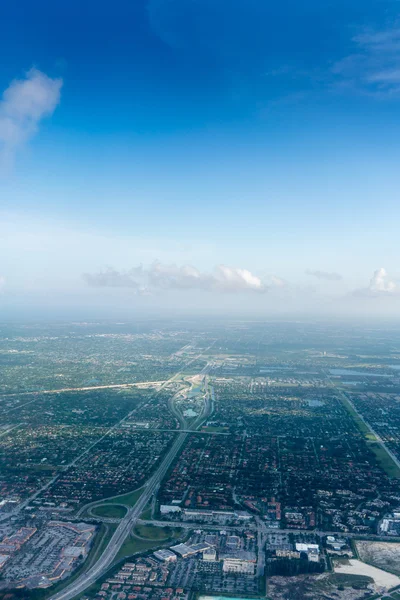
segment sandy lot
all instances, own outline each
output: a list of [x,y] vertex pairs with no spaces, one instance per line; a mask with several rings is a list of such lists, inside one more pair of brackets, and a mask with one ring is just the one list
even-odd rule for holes
[[386,542],[356,541],[356,545],[361,560],[383,569],[388,570],[400,576],[400,543]]
[[400,578],[397,576],[362,562],[362,561],[355,559],[350,559],[347,564],[343,564],[335,562],[334,568],[336,573],[341,574],[350,574],[367,576],[373,578],[376,586],[379,588],[384,588],[387,590],[396,586],[400,585]]
[[338,585],[344,582],[334,581],[331,573],[325,573],[324,574],[313,576],[306,575],[293,577],[282,577],[276,576],[268,579],[267,584],[268,585],[267,596],[273,600],[334,600],[363,600],[367,594],[372,595],[375,591],[375,587],[372,583],[364,586],[360,589],[354,589],[348,581],[345,588],[339,590]]

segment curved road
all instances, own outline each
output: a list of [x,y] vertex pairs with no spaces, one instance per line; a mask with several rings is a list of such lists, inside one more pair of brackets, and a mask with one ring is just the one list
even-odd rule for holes
[[[151,497],[156,491],[176,456],[182,447],[189,433],[187,432],[181,432],[178,436],[157,470],[144,486],[144,490],[142,494],[134,507],[130,509],[127,514],[121,521],[105,550],[97,562],[85,573],[63,590],[51,596],[50,600],[71,600],[77,595],[82,593],[91,585],[105,573],[112,564],[125,540],[148,503]],[[193,430],[197,428],[208,418],[211,413],[211,405],[209,392],[207,391],[205,399],[205,403],[203,411],[193,424]],[[181,419],[178,420],[182,423]]]

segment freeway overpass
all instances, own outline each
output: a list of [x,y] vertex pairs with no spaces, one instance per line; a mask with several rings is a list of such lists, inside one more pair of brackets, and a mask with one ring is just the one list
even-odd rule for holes
[[[169,469],[172,463],[184,444],[189,433],[182,431],[177,436],[172,446],[156,471],[143,487],[144,491],[134,507],[129,509],[127,514],[120,522],[110,541],[101,556],[93,566],[63,590],[51,596],[50,600],[71,600],[83,592],[105,573],[112,564],[125,540],[128,536],[153,495],[156,491]],[[210,400],[210,395],[208,392],[205,397],[204,407],[202,412],[192,424],[192,428],[196,430],[210,416],[212,408]],[[185,422],[179,419],[182,426]],[[168,383],[166,382],[163,387]]]

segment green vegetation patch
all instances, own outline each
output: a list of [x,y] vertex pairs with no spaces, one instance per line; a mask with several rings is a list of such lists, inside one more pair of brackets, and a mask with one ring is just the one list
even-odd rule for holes
[[382,445],[378,442],[376,437],[370,430],[354,409],[351,403],[346,399],[344,395],[340,394],[341,401],[353,418],[358,428],[365,438],[368,448],[373,452],[377,460],[377,461],[390,478],[400,478],[400,469]]
[[110,518],[122,519],[127,513],[127,509],[125,506],[114,504],[109,505],[105,504],[103,505],[95,506],[91,511],[93,515],[101,517]]
[[329,576],[329,582],[339,587],[351,587],[359,589],[366,589],[369,584],[374,583],[373,578],[367,576],[352,574],[343,574],[335,573]]
[[145,489],[141,488],[130,492],[123,495],[118,496],[108,499],[104,500],[103,504],[115,504],[124,505],[132,507],[136,504]]
[[167,526],[163,527],[157,527],[150,525],[145,525],[136,525],[134,529],[134,534],[139,537],[151,540],[165,541],[172,538],[176,539],[182,535],[182,529]]
[[148,506],[143,512],[140,516],[140,519],[145,520],[151,520],[152,516],[152,507],[150,506]]
[[227,427],[208,426],[207,426],[202,428],[202,431],[212,433],[220,433],[229,431],[229,428]]
[[160,528],[149,525],[136,525],[133,531],[133,534],[129,536],[121,547],[116,558],[116,561],[132,556],[133,554],[140,553],[155,549],[166,543],[173,543],[182,536],[182,530],[178,528],[166,527],[162,527]]

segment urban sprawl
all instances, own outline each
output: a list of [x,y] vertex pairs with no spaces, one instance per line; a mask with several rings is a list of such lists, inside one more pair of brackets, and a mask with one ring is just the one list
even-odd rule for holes
[[188,321],[174,322],[29,324],[0,326],[0,468],[0,599],[65,600],[187,600],[215,598],[266,598],[270,600],[319,600],[400,599],[400,331],[392,328],[301,323]]

